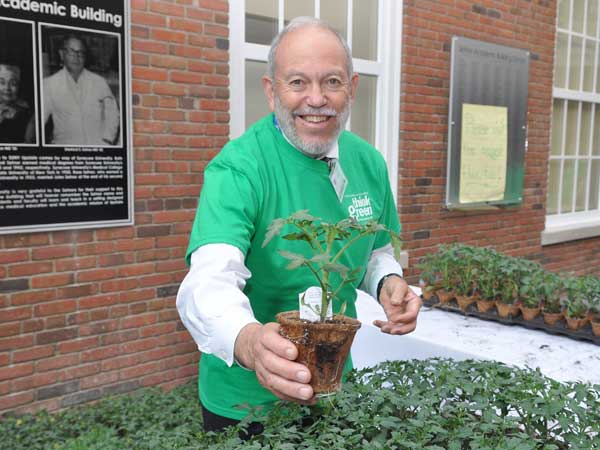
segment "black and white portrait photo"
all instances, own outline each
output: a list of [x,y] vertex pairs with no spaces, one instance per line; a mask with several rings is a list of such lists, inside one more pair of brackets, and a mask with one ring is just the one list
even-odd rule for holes
[[34,44],[33,23],[23,21],[9,20],[0,18],[0,74],[0,145],[37,145],[36,120],[36,101],[34,51]]
[[119,35],[69,27],[62,27],[40,24],[40,42],[42,83],[41,89],[44,136],[44,145],[64,146],[77,146],[112,147],[121,145],[121,121],[122,115],[119,101],[122,89],[120,85],[120,42]]

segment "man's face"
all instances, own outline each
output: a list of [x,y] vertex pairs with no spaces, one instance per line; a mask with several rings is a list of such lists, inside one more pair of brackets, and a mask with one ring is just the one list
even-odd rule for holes
[[20,80],[20,71],[15,67],[3,65],[0,65],[0,102],[7,104],[13,103],[17,100]]
[[78,77],[85,65],[85,54],[86,52],[85,47],[81,41],[77,39],[71,39],[66,42],[65,47],[60,50],[60,55],[67,70],[73,77]]
[[293,144],[307,155],[318,158],[326,154],[335,142],[343,129],[348,118],[358,79],[357,74],[349,78],[345,52],[337,37],[328,30],[314,26],[306,26],[289,33],[281,41],[275,57],[275,80],[263,77],[263,84],[271,110],[275,112],[280,127]]

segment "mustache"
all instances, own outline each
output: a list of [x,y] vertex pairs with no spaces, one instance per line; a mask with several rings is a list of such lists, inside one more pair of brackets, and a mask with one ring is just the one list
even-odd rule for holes
[[293,114],[295,116],[313,115],[328,116],[334,117],[338,115],[335,109],[329,108],[317,108],[305,107],[294,111]]

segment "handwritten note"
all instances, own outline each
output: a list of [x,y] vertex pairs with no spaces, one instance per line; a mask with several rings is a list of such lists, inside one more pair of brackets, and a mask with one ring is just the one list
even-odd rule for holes
[[506,180],[507,160],[507,107],[470,104],[463,104],[459,198],[459,203],[470,203],[501,200],[504,196]]

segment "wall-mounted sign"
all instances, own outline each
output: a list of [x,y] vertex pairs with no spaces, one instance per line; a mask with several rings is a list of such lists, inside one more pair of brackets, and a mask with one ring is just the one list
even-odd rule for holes
[[522,50],[454,36],[452,41],[450,99],[448,142],[448,163],[446,197],[446,207],[453,209],[475,209],[522,203],[522,199],[526,137],[529,52]]
[[127,1],[78,0],[62,1],[0,0],[0,233],[7,233],[127,225],[133,223],[132,168],[129,41],[129,14]]

